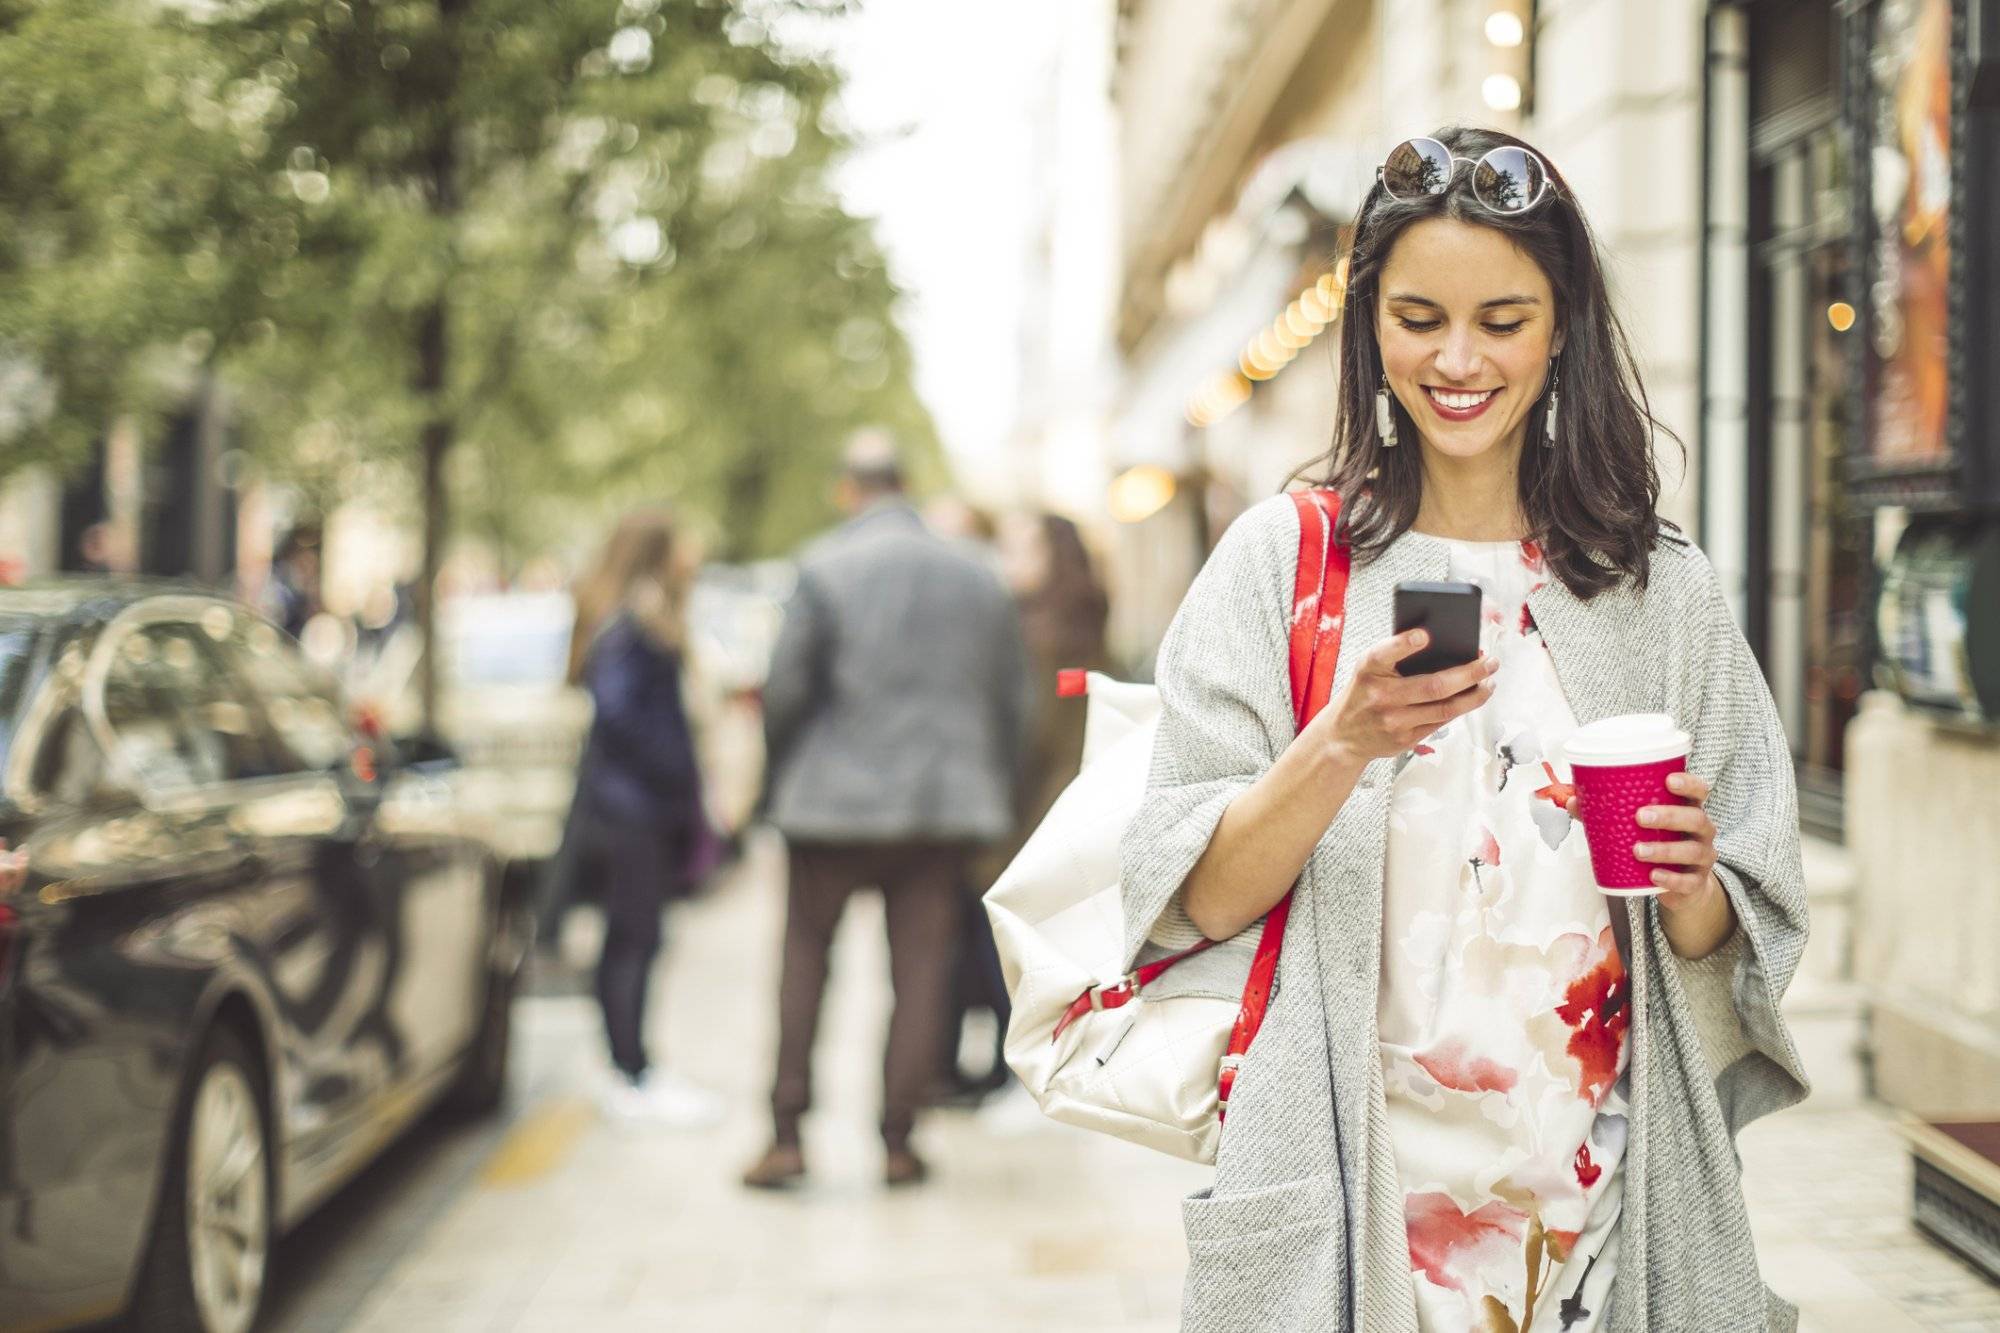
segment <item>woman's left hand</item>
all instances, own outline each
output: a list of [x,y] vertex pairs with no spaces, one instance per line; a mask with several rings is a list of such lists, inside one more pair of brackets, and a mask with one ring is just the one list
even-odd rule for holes
[[[1737,926],[1734,907],[1715,872],[1717,830],[1704,808],[1712,786],[1707,780],[1685,772],[1669,775],[1668,790],[1693,804],[1645,806],[1637,814],[1643,827],[1682,832],[1689,836],[1680,840],[1634,843],[1635,859],[1661,864],[1651,878],[1660,887],[1661,925],[1674,952],[1685,959],[1701,959],[1728,941]],[[1573,797],[1566,806],[1572,817],[1580,817],[1577,802]]]
[[[1686,839],[1635,843],[1633,854],[1637,860],[1658,863],[1663,867],[1652,872],[1652,882],[1662,888],[1657,901],[1669,913],[1710,906],[1713,896],[1724,892],[1714,872],[1716,828],[1704,807],[1712,787],[1708,781],[1688,772],[1668,775],[1668,790],[1693,802],[1689,805],[1654,805],[1642,807],[1637,816],[1641,826],[1686,833]],[[1572,797],[1566,807],[1573,818],[1580,818],[1578,802]]]
[[1658,805],[1642,807],[1637,817],[1641,826],[1682,832],[1688,836],[1679,840],[1635,843],[1634,857],[1642,861],[1661,863],[1663,868],[1652,871],[1652,881],[1663,889],[1658,900],[1664,911],[1675,912],[1711,905],[1711,896],[1724,893],[1714,871],[1717,858],[1715,846],[1716,828],[1704,807],[1712,784],[1692,773],[1669,774],[1668,790],[1693,802],[1688,805]]

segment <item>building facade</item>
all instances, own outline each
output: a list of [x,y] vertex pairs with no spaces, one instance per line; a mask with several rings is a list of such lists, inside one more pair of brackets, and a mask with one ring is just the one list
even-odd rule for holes
[[1336,299],[1344,232],[1389,145],[1450,123],[1485,123],[1522,134],[1563,171],[1594,223],[1658,421],[1663,514],[1699,538],[1763,667],[1793,745],[1814,883],[1815,937],[1804,980],[1809,994],[1865,996],[1873,1091],[1913,1115],[1912,1143],[1935,1177],[1930,1219],[2000,1201],[2000,1175],[1968,1143],[2000,1148],[2000,820],[2000,363],[1986,323],[2000,307],[2000,250],[1991,198],[2000,180],[2000,8],[1966,0],[1520,0],[1121,0],[1111,85],[1119,138],[1119,281],[1112,330],[1117,376],[1102,428],[1119,650],[1142,671],[1188,580],[1227,521],[1325,451],[1333,412]]
[[[1703,40],[1701,13],[1686,6],[1631,6],[1611,0],[1401,0],[1393,5],[1366,0],[1124,0],[1113,87],[1120,129],[1121,276],[1115,334],[1122,372],[1106,435],[1114,475],[1142,465],[1174,475],[1174,498],[1157,512],[1125,525],[1115,544],[1135,568],[1193,567],[1228,520],[1328,448],[1338,323],[1309,317],[1338,307],[1338,255],[1382,153],[1396,140],[1455,123],[1493,124],[1541,144],[1583,198],[1606,245],[1657,416],[1690,450],[1662,450],[1666,513],[1693,530],[1701,512],[1695,445],[1699,423]],[[1144,597],[1120,607],[1122,645],[1142,663],[1175,600]],[[1744,576],[1740,558],[1729,569],[1737,587]],[[1321,303],[1307,295],[1325,277]]]

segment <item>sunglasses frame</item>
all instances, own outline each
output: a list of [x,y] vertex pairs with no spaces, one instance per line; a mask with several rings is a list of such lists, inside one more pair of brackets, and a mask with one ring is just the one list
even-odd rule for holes
[[[1376,170],[1377,183],[1389,198],[1406,203],[1445,193],[1456,178],[1458,164],[1471,165],[1475,170],[1494,154],[1507,151],[1518,152],[1533,161],[1541,170],[1540,187],[1535,197],[1516,209],[1497,208],[1481,195],[1476,179],[1472,189],[1473,198],[1483,207],[1502,216],[1520,216],[1541,205],[1554,193],[1552,173],[1545,160],[1532,150],[1511,145],[1500,145],[1490,149],[1477,160],[1455,156],[1443,142],[1428,136],[1416,136],[1400,141],[1392,147]],[[1407,197],[1396,192],[1387,182],[1387,160],[1406,145],[1427,144],[1434,146],[1451,167],[1444,182],[1438,189]]]

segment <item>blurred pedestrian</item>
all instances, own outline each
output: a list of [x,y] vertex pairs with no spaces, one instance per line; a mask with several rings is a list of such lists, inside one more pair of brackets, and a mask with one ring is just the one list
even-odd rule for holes
[[[574,618],[564,682],[571,686],[583,686],[586,662],[598,634],[633,597],[638,586],[655,575],[650,561],[663,540],[671,540],[672,526],[667,514],[657,509],[637,509],[622,516],[590,568],[576,580],[573,588]],[[557,849],[542,871],[536,938],[542,967],[560,970],[562,928],[567,911],[583,887],[593,879],[586,812],[580,812],[574,799]]]
[[671,527],[668,517],[662,510],[641,507],[622,516],[589,569],[576,579],[572,592],[575,616],[569,650],[566,681],[574,686],[582,683],[586,658],[598,632],[627,604],[637,584],[653,574],[649,561],[658,544],[661,532]]
[[116,539],[115,531],[110,521],[100,521],[85,528],[78,541],[78,565],[80,572],[91,574],[113,573],[115,565],[112,554]]
[[928,1173],[910,1142],[917,1114],[937,1075],[964,866],[973,848],[1008,836],[1027,704],[1023,648],[1011,603],[999,579],[977,557],[929,531],[904,495],[901,463],[888,437],[865,433],[848,448],[838,489],[850,521],[805,550],[765,688],[766,732],[771,768],[770,817],[790,846],[771,1148],[743,1176],[745,1185],[770,1188],[794,1184],[806,1174],[799,1129],[810,1102],[811,1060],[832,940],[845,903],[858,888],[877,887],[884,895],[895,999],[884,1066],[882,1132],[887,1184],[911,1184]]
[[590,645],[582,666],[582,681],[596,709],[579,769],[572,819],[603,871],[605,929],[595,983],[616,1075],[606,1092],[605,1108],[616,1116],[694,1127],[719,1119],[720,1103],[714,1094],[657,1066],[650,1060],[644,1038],[648,983],[662,941],[665,906],[689,887],[692,860],[701,854],[705,824],[694,745],[681,695],[685,605],[694,563],[667,513],[652,510],[620,527],[622,533],[636,533],[630,586]]
[[292,528],[278,544],[265,594],[266,613],[288,633],[296,639],[303,634],[307,624],[321,609],[321,530],[317,524],[303,523]]
[[1032,830],[1079,770],[1083,745],[1084,710],[1079,702],[1056,697],[1056,672],[1066,669],[1100,670],[1104,667],[1109,600],[1076,524],[1060,515],[1043,512],[1013,515],[1001,531],[1001,552],[1007,579],[1016,599],[1023,633],[1032,664],[1036,703],[1023,778],[1022,829]]

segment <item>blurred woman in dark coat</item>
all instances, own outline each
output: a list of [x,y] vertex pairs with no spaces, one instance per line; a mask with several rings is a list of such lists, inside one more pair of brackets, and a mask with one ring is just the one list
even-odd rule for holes
[[692,1127],[718,1119],[720,1104],[715,1095],[652,1065],[643,1038],[648,982],[662,939],[662,913],[668,902],[685,891],[709,836],[692,734],[682,696],[683,613],[695,562],[668,515],[657,511],[619,530],[634,541],[630,588],[587,647],[580,682],[593,698],[595,713],[579,769],[576,809],[604,874],[605,936],[595,982],[616,1075],[606,1095],[605,1108],[615,1115]]

